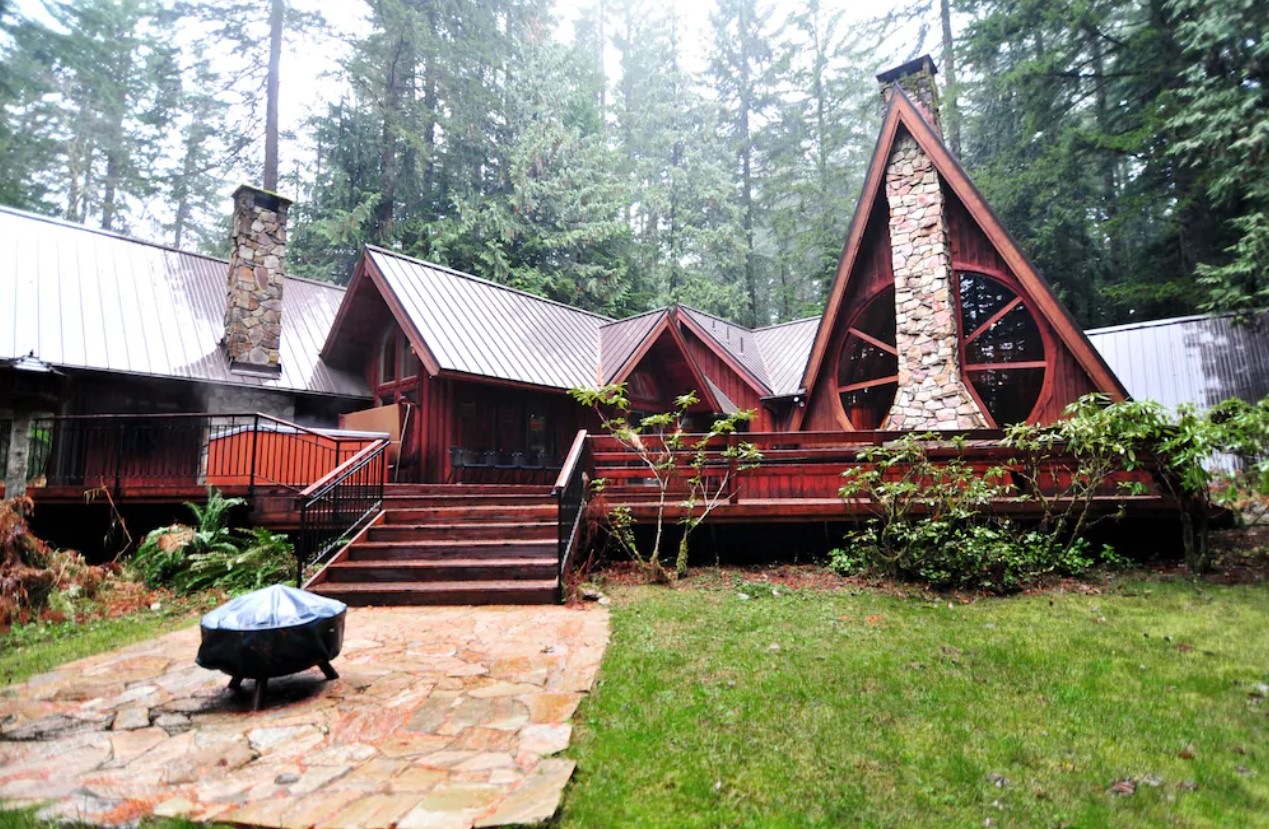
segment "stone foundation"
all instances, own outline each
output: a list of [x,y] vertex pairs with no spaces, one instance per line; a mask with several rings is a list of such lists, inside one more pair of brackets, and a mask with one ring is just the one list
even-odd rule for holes
[[988,424],[962,380],[959,362],[957,317],[953,294],[953,274],[942,191],[933,163],[909,135],[897,138],[885,172],[895,289],[899,389],[884,428],[898,430],[925,430],[986,428]]
[[279,372],[282,301],[284,285],[287,211],[291,201],[282,197],[244,185],[235,190],[232,233],[233,248],[230,260],[227,289],[224,344],[232,369],[258,372]]

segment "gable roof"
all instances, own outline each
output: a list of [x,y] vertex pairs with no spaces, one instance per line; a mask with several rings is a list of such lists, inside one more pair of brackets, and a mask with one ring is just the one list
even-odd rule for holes
[[339,286],[287,276],[282,300],[281,375],[274,377],[232,373],[220,344],[224,331],[227,261],[0,206],[0,359],[11,359],[33,352],[40,360],[59,367],[184,379],[288,391],[345,396],[369,396],[362,378],[327,366],[318,355],[345,293]]
[[[960,201],[1012,270],[1063,344],[1069,349],[1096,386],[1116,399],[1126,399],[1127,392],[1064,306],[1008,233],[960,164],[900,86],[895,85],[888,101],[882,127],[872,156],[839,263],[803,374],[802,386],[811,391],[822,367],[828,342],[842,308],[851,274],[861,251],[866,229],[875,204],[884,187],[885,169],[900,128],[910,135],[931,160],[941,180]],[[795,410],[792,429],[799,428],[807,408]]]
[[[368,246],[348,292],[350,299],[368,278],[382,296],[431,372],[449,372],[556,389],[589,387],[623,381],[657,339],[668,330],[681,350],[685,347],[675,322],[683,322],[761,394],[785,394],[793,374],[799,375],[807,353],[806,336],[764,335],[685,305],[657,309],[619,321],[376,246]],[[699,381],[697,393],[723,406],[725,399],[684,350],[684,358]],[[323,355],[338,347],[343,318],[338,316],[324,341]],[[778,385],[769,380],[768,359],[782,367]],[[764,340],[774,348],[795,350],[767,357],[761,346]]]
[[[395,303],[403,316],[398,321],[433,355],[438,369],[553,388],[589,387],[595,383],[599,329],[611,319],[372,245],[364,252],[369,266],[365,272]],[[333,328],[322,352],[332,347],[338,328]]]
[[767,366],[772,396],[782,397],[796,394],[802,387],[803,374],[815,337],[820,318],[816,316],[788,322],[754,330],[753,334]]
[[677,305],[677,309],[692,330],[725,359],[739,367],[742,376],[746,374],[760,394],[769,394],[772,390],[767,366],[753,331],[718,317],[685,305]]
[[599,328],[599,361],[596,372],[597,382],[601,385],[611,384],[623,370],[640,346],[652,331],[667,315],[666,309],[656,309],[645,313],[605,324]]

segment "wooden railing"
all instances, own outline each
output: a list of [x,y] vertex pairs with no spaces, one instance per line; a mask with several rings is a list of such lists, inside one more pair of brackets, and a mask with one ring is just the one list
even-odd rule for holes
[[387,440],[376,440],[301,492],[297,498],[297,506],[300,518],[295,550],[297,562],[297,586],[302,586],[304,573],[308,566],[323,559],[374,518],[382,508],[387,470]]
[[124,491],[150,492],[212,486],[235,489],[252,496],[260,485],[300,490],[363,449],[375,438],[336,436],[261,413],[206,414],[205,413],[153,415],[91,415],[39,418],[33,421],[28,479],[38,486],[58,487],[111,488],[117,496]]
[[[903,437],[905,433],[872,431],[868,432],[742,433],[733,438],[754,443],[762,457],[757,466],[743,472],[733,480],[734,488],[728,494],[731,504],[743,500],[776,501],[792,499],[837,499],[844,470],[868,463],[859,454],[864,450]],[[596,477],[608,480],[607,493],[624,501],[639,501],[653,496],[648,469],[631,451],[609,436],[597,436],[590,438]],[[965,432],[939,432],[936,439],[925,442],[926,456],[935,461],[961,458],[976,468],[1004,468],[1007,474],[1019,451],[1001,444],[1003,432],[977,430]],[[1039,470],[1056,493],[1066,488],[1075,466],[1074,459],[1063,457],[1056,447]],[[1153,476],[1148,469],[1117,473],[1109,485],[1115,487],[1136,482],[1154,488]],[[710,443],[707,464],[721,468],[728,462],[724,453],[729,437],[719,437]],[[643,435],[640,440],[657,448],[657,435]],[[681,445],[694,445],[700,436],[684,436]],[[686,468],[691,451],[682,449],[682,466]]]
[[579,534],[586,503],[586,482],[590,467],[590,448],[587,432],[581,429],[577,434],[552,489],[552,496],[557,499],[558,511],[558,569],[559,581],[562,591],[568,563],[579,541]]

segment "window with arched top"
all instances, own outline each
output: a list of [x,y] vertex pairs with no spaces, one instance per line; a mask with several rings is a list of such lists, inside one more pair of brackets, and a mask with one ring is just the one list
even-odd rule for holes
[[880,429],[896,396],[898,377],[898,358],[896,346],[895,290],[892,285],[876,293],[852,318],[837,362],[837,390],[842,407],[852,426],[858,430]]
[[1048,351],[1045,339],[1031,309],[1020,295],[1003,281],[986,274],[966,271],[957,274],[962,369],[966,380],[981,404],[996,426],[1027,421],[1032,416],[1043,390],[1048,366]]

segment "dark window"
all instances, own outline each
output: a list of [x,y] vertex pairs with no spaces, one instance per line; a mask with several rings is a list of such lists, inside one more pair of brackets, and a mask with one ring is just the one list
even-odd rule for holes
[[395,331],[389,331],[383,341],[380,353],[380,366],[379,379],[380,383],[391,383],[397,379],[398,349],[397,335]]
[[838,360],[837,388],[842,407],[852,426],[861,431],[881,428],[893,402],[897,388],[898,368],[894,298],[894,290],[892,286],[875,295],[852,320]]
[[419,372],[419,361],[412,348],[407,338],[403,334],[399,336],[400,346],[400,364],[402,368],[400,375],[402,379],[418,376]]
[[1001,281],[979,273],[965,272],[958,275],[961,333],[965,376],[997,427],[1024,421],[1031,416],[1043,388],[1047,364],[1044,338],[1031,311],[1021,296]]

